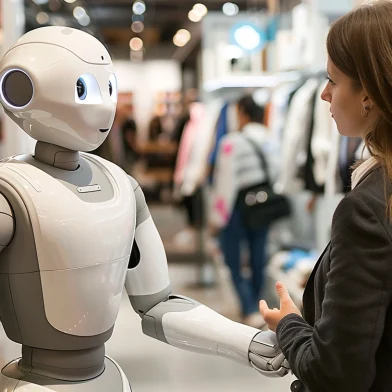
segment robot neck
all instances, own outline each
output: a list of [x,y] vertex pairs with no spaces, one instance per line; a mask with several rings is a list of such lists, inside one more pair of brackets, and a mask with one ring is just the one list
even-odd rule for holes
[[72,171],[77,169],[79,165],[79,152],[77,151],[70,150],[66,148],[40,141],[36,143],[34,158],[41,162],[60,169]]

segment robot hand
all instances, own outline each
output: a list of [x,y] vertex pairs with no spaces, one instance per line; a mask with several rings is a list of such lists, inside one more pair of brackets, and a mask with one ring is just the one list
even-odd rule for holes
[[267,331],[262,331],[253,338],[249,350],[249,358],[252,366],[259,372],[265,376],[270,378],[283,377],[289,372],[290,368],[287,360],[286,360],[277,343],[276,335],[273,331],[269,330]]

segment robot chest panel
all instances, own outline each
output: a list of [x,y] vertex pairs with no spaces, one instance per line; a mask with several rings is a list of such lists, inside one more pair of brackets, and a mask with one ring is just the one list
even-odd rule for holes
[[59,181],[45,173],[27,164],[23,169],[26,179],[13,170],[8,170],[7,174],[13,176],[12,182],[22,196],[24,202],[27,207],[34,233],[38,258],[41,271],[51,271],[85,267],[112,262],[130,256],[134,236],[136,215],[135,198],[132,187],[126,175],[119,171],[108,172],[108,177],[112,184],[114,191],[113,197],[107,201],[90,203],[82,200]]

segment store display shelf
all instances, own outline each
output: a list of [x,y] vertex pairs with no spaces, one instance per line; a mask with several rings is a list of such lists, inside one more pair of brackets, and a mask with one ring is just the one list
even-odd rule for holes
[[293,82],[299,79],[301,74],[296,71],[290,71],[274,74],[248,75],[238,75],[215,79],[209,80],[204,83],[203,87],[206,92],[211,92],[225,88],[243,88],[250,87],[248,88],[259,87],[261,88],[266,87],[275,87],[281,83],[288,82]]

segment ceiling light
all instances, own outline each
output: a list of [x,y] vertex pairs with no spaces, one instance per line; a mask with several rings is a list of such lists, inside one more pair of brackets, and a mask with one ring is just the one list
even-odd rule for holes
[[73,16],[77,19],[83,18],[86,14],[86,10],[83,8],[79,6],[78,6],[74,8],[73,12]]
[[204,4],[198,3],[194,5],[193,10],[195,12],[203,16],[207,15],[208,11],[207,7]]
[[188,13],[188,17],[190,21],[195,22],[200,22],[202,19],[203,17],[204,16],[194,10],[192,10]]
[[176,34],[173,39],[174,44],[177,46],[182,47],[186,45],[190,40],[191,38],[191,34],[188,30],[184,29],[180,29]]
[[133,23],[132,24],[131,28],[133,32],[138,33],[139,33],[143,32],[144,28],[144,26],[143,22],[137,21]]
[[130,40],[130,48],[134,51],[140,51],[143,47],[143,42],[140,38],[136,37],[135,37]]
[[261,37],[259,33],[253,26],[249,25],[243,25],[235,30],[234,34],[234,38],[238,45],[243,49],[251,51],[255,49],[260,46],[261,42]]
[[137,15],[143,15],[146,10],[146,6],[144,2],[140,0],[136,1],[135,2],[133,5],[133,12]]
[[48,0],[33,0],[34,3],[38,5],[42,5],[48,3]]
[[49,17],[47,13],[43,12],[39,12],[36,17],[37,22],[42,25],[48,23],[49,21]]
[[90,17],[86,14],[84,15],[78,19],[78,22],[81,23],[79,24],[83,26],[87,26],[89,25],[91,21]]
[[75,2],[77,0],[64,0],[65,2],[70,4]]
[[199,22],[201,21],[203,17],[202,15],[198,13],[193,10],[192,10],[188,13],[188,17],[190,21],[195,22]]
[[235,4],[230,2],[228,2],[224,4],[222,10],[223,8],[223,13],[228,16],[234,16],[238,14],[239,13],[239,9],[238,5]]

